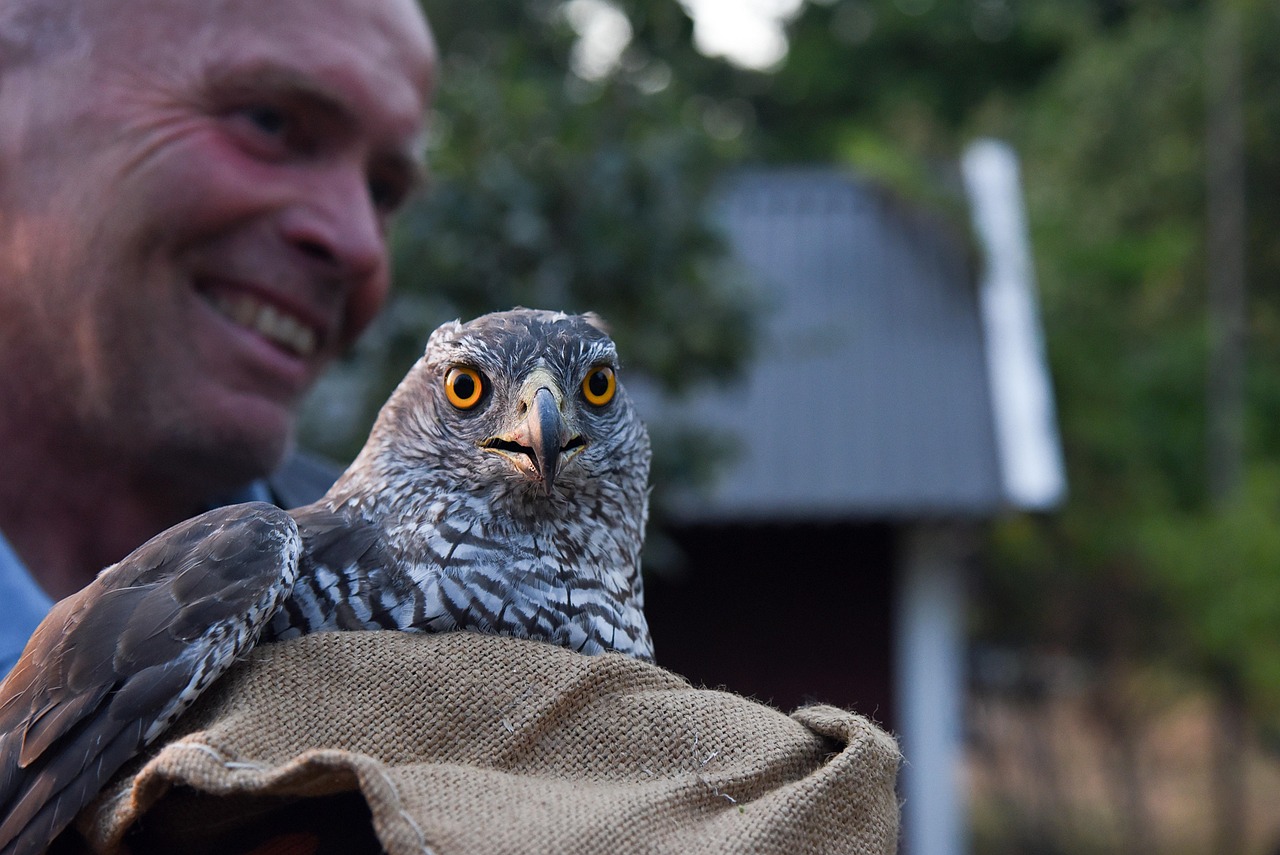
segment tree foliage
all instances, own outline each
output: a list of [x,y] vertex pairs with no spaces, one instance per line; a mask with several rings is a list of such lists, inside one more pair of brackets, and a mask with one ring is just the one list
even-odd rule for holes
[[[715,107],[656,54],[678,43],[690,58],[689,20],[675,2],[632,8],[629,45],[610,68],[575,74],[574,53],[580,43],[568,3],[492,0],[485,3],[431,2],[428,11],[442,54],[429,151],[430,187],[401,218],[394,239],[397,277],[393,301],[378,326],[320,394],[311,412],[312,434],[322,447],[345,458],[359,445],[372,412],[420,351],[430,330],[441,321],[519,305],[599,313],[609,321],[629,371],[644,373],[669,389],[680,390],[701,379],[731,375],[749,354],[755,308],[749,283],[729,259],[712,210],[715,183],[742,152],[732,135],[712,135],[702,115]],[[658,449],[665,459],[683,451]]]
[[[1248,384],[1244,488],[1223,507],[1215,507],[1207,495],[1206,414],[1205,82],[1207,17],[1213,6],[1152,4],[1138,7],[1126,20],[1078,46],[1037,92],[1019,129],[1027,168],[1045,311],[1073,497],[1044,544],[1058,551],[1055,572],[1072,574],[1081,596],[1118,594],[1123,616],[1137,628],[1126,641],[1132,655],[1176,661],[1218,682],[1240,686],[1258,714],[1278,713],[1274,680],[1280,653],[1272,639],[1280,636],[1280,553],[1275,514],[1277,480],[1276,337],[1269,331],[1277,306],[1274,290],[1276,212],[1264,193],[1250,193]],[[1245,20],[1246,161],[1251,189],[1276,181],[1271,124],[1258,120],[1280,105],[1267,75],[1280,18],[1262,5],[1238,5]],[[1042,576],[1031,562],[1018,562],[1030,582]]]

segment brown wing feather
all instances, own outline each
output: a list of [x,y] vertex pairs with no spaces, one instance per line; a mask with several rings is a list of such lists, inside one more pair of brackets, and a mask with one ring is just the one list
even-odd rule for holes
[[302,540],[290,515],[270,505],[253,503],[214,510],[158,535],[76,594],[59,603],[33,635],[19,661],[0,688],[0,855],[42,852],[120,766],[153,739],[249,646],[293,586]]

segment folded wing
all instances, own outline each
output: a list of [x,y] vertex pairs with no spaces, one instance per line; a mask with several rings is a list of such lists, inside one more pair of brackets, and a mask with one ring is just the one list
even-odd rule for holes
[[286,512],[261,502],[216,509],[157,535],[76,594],[58,603],[33,635],[17,665],[0,686],[0,855],[42,852],[121,765],[152,741],[249,647],[294,586],[302,544],[296,524]]

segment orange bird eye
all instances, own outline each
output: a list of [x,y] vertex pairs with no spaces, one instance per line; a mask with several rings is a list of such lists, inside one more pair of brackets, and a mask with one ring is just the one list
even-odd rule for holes
[[462,366],[451,367],[445,377],[445,387],[447,396],[450,403],[457,408],[464,410],[473,408],[480,400],[483,394],[485,385],[483,375],[475,369]]
[[582,382],[582,390],[585,398],[591,405],[602,406],[610,402],[616,393],[616,378],[614,370],[607,366],[598,366],[590,371]]

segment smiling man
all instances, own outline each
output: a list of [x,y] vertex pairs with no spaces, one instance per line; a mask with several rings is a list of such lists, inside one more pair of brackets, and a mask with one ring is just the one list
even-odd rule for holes
[[435,48],[413,0],[9,0],[0,9],[0,534],[0,674],[4,674],[52,600],[69,594],[152,535],[217,502],[269,496],[267,476],[289,465],[297,404],[322,371],[367,325],[387,297],[389,274],[385,239],[388,220],[417,182],[419,141],[435,68]]

